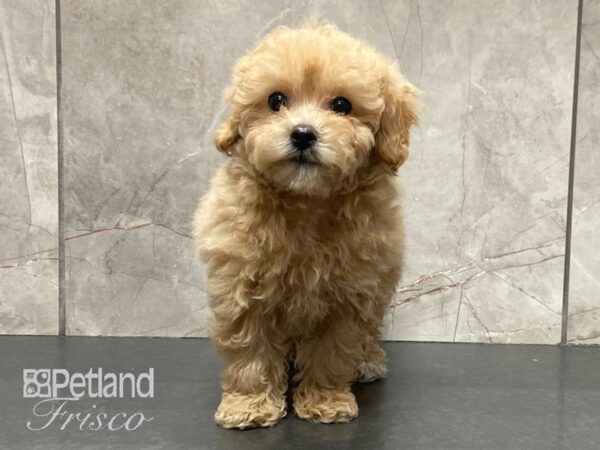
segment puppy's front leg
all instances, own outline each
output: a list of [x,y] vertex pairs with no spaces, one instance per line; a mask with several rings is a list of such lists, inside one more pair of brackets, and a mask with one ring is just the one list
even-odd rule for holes
[[335,316],[328,319],[322,326],[315,336],[301,342],[298,346],[296,360],[299,371],[295,378],[302,380],[294,393],[294,407],[297,417],[314,422],[332,423],[337,422],[347,422],[358,416],[358,409],[356,400],[350,389],[355,370],[362,356],[362,352],[357,350],[357,345],[362,339],[367,330],[357,317],[349,312],[341,312],[337,311]]
[[239,428],[270,427],[275,425],[286,413],[285,393],[287,385],[287,379],[285,359],[285,351],[277,345],[278,337],[256,327],[258,323],[241,324],[237,320],[236,327],[242,327],[235,330],[230,326],[214,327],[212,336],[216,349],[226,358],[226,365],[223,372],[222,381],[223,394],[221,402],[215,414],[215,422],[226,428]]

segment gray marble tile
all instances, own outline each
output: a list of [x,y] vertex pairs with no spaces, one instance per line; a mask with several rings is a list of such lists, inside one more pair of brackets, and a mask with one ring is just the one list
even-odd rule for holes
[[428,1],[334,2],[329,1],[203,2],[202,7],[190,1],[101,2],[71,0],[63,3],[63,39],[65,127],[68,331],[75,334],[112,334],[203,335],[207,316],[201,266],[196,260],[189,236],[195,203],[222,159],[212,147],[212,134],[224,112],[220,91],[226,86],[233,61],[270,29],[280,24],[294,25],[309,17],[325,18],[398,60],[409,79],[424,90],[422,124],[414,133],[411,158],[399,173],[405,190],[407,253],[405,274],[386,321],[385,338],[416,340],[553,343],[559,341],[569,146],[570,114],[577,5],[576,0],[535,3],[501,0],[480,1],[478,8],[461,1]]
[[424,91],[421,127],[414,134],[411,157],[399,173],[404,185],[407,234],[407,254],[404,278],[386,326],[386,337],[396,339],[449,341],[557,343],[560,333],[571,101],[577,6],[577,1],[550,2],[484,1],[475,8],[463,2],[385,2],[389,19],[410,5],[407,22],[391,19],[391,30],[404,71]]
[[[212,133],[223,111],[221,94],[230,66],[265,24],[256,22],[252,27],[231,27],[230,16],[243,13],[245,8],[210,3],[200,7],[191,1],[160,2],[123,2],[68,1],[63,3],[63,68],[65,116],[65,198],[67,243],[67,330],[71,334],[147,335],[204,336],[207,310],[203,289],[202,267],[198,264],[190,234],[192,215],[199,196],[222,158],[212,147]],[[279,15],[280,7],[254,7],[257,18]]]
[[58,214],[56,120],[55,20],[54,1],[41,1],[22,2],[15,0],[0,0],[0,258],[0,333],[15,334],[56,334],[58,329],[58,283],[57,242]]
[[585,344],[600,344],[600,256],[600,237],[598,230],[600,223],[600,187],[598,183],[600,168],[600,123],[600,0],[585,0],[583,10],[578,107],[577,142],[576,148],[573,208],[571,266],[569,304],[568,341],[572,343]]

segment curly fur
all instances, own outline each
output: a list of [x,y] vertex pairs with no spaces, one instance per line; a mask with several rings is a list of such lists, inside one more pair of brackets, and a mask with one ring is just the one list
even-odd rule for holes
[[[309,24],[298,29],[278,28],[238,62],[234,69],[232,85],[225,94],[231,110],[214,137],[217,148],[231,156],[215,176],[196,213],[195,237],[201,259],[206,263],[208,276],[207,287],[214,316],[209,335],[226,362],[222,380],[223,397],[214,419],[223,426],[234,428],[272,426],[286,414],[287,365],[292,361],[298,370],[295,381],[299,383],[293,394],[294,410],[299,417],[314,422],[346,422],[357,416],[358,409],[349,385],[353,380],[368,381],[385,375],[385,354],[378,344],[380,324],[400,275],[403,233],[395,172],[408,156],[409,129],[416,121],[415,89],[404,79],[396,67],[365,44],[326,24]],[[318,165],[301,165],[291,162],[290,129],[297,124],[311,124],[318,132]],[[347,117],[332,112],[327,106],[338,95],[351,100],[353,110]],[[277,113],[270,110],[266,98],[277,90],[287,95],[289,103]]]

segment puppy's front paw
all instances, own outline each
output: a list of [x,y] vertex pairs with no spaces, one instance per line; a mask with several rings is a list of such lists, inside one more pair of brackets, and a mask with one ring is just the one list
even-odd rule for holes
[[234,393],[223,393],[222,400],[215,414],[215,419],[216,423],[226,428],[234,428],[241,429],[261,427],[273,427],[278,421],[278,420],[286,415],[286,403],[283,395],[279,396],[272,394],[262,393],[245,395]]
[[312,422],[331,423],[339,423],[348,422],[358,416],[358,408],[355,397],[348,388],[341,390],[328,390],[314,387],[307,388],[300,386],[294,394],[294,406],[295,412],[298,417]]

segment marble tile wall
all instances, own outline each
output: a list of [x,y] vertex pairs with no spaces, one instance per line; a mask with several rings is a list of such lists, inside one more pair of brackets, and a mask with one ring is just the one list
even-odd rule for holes
[[576,146],[572,233],[571,265],[568,330],[568,342],[578,344],[600,344],[600,182],[600,104],[600,0],[585,0],[583,9],[578,106],[577,146]]
[[[413,139],[412,156],[400,172],[406,194],[407,253],[406,271],[389,318],[386,338],[412,340],[511,343],[556,343],[560,341],[570,127],[577,5],[575,1],[549,2],[487,1],[477,9],[464,2],[437,2],[385,3],[390,24],[399,59],[409,79],[424,90],[422,122]],[[400,11],[408,11],[408,18],[403,22]]]
[[38,0],[25,2],[17,0],[0,0],[0,334],[56,334],[58,330],[58,214],[56,112],[55,14],[54,1]]
[[[485,8],[475,9],[461,1],[421,2],[384,1],[375,8],[364,2],[354,2],[360,12],[330,1],[300,2],[209,2],[201,9],[192,2],[114,2],[70,1],[64,3],[63,48],[67,254],[67,293],[68,329],[71,334],[202,335],[207,316],[201,273],[190,239],[191,213],[213,170],[222,161],[212,148],[211,135],[222,111],[221,93],[235,59],[277,24],[295,24],[310,16],[334,20],[340,27],[373,43],[391,57],[399,59],[408,77],[424,91],[422,127],[414,133],[412,158],[399,174],[405,185],[408,253],[405,276],[389,315],[385,336],[390,339],[558,343],[560,332],[572,79],[577,10],[575,1],[538,3],[487,1]],[[232,18],[244,21],[244,27],[230,27]]]
[[[577,0],[526,2],[515,0],[485,0],[476,8],[462,1],[384,0],[379,2],[297,1],[124,1],[62,0],[61,6],[64,148],[67,333],[81,335],[203,336],[210,313],[207,309],[202,265],[197,261],[191,239],[191,218],[197,201],[223,158],[212,147],[212,135],[225,111],[221,95],[235,60],[270,30],[281,24],[296,25],[309,16],[329,20],[399,61],[407,77],[423,90],[421,126],[414,131],[411,156],[399,175],[403,185],[407,233],[406,270],[385,322],[385,338],[403,340],[556,344],[560,341],[573,78],[577,23]],[[600,333],[592,312],[577,314],[594,308],[588,287],[595,283],[589,274],[576,295],[573,279],[570,294],[583,300],[572,300],[569,338],[575,343]],[[573,272],[579,258],[583,272],[593,270],[593,258],[584,243],[578,257],[575,234],[594,228],[584,214],[574,226]],[[582,191],[579,209],[591,208],[594,193],[583,178],[576,188]],[[582,84],[587,80],[589,93],[595,88],[593,69],[585,70],[585,47],[582,43]],[[578,152],[578,167],[592,164],[581,159],[594,157],[591,149]],[[587,30],[592,68],[594,34]],[[586,12],[599,2],[586,0]],[[580,97],[582,123],[586,114]],[[581,131],[578,145],[586,145]]]

